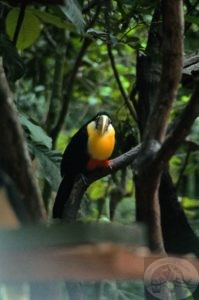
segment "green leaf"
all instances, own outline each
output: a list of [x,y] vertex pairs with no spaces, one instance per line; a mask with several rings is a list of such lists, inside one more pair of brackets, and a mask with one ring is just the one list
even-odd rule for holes
[[60,170],[60,163],[62,156],[59,151],[54,150],[50,150],[43,146],[29,142],[29,148],[31,152],[36,158],[38,161],[40,165],[40,170],[42,174],[42,175],[47,181],[55,192],[56,192],[61,181]]
[[84,32],[85,24],[82,14],[81,9],[77,1],[75,0],[65,0],[65,6],[60,6],[60,9],[65,16],[75,25],[77,29],[81,34]]
[[101,181],[97,181],[93,183],[93,184],[89,186],[88,191],[90,198],[94,201],[98,200],[99,198],[103,198],[105,193],[105,188],[107,184],[105,181],[99,180]]
[[198,199],[194,199],[186,197],[183,197],[182,200],[182,204],[185,209],[198,209],[199,207],[199,201]]
[[3,65],[6,72],[6,74],[9,80],[14,81],[18,80],[21,76],[22,77],[25,71],[25,67],[22,59],[19,55],[16,49],[13,44],[8,38],[6,34],[1,33],[0,36],[0,54],[3,58]]
[[41,127],[35,124],[29,120],[28,119],[26,116],[22,115],[20,115],[20,121],[23,127],[28,134],[29,138],[35,143],[39,145],[42,145],[48,148],[49,149],[51,149],[52,145],[52,140]]
[[[22,25],[19,34],[16,47],[21,50],[23,50],[31,46],[36,40],[39,37],[41,29],[41,24],[38,18],[32,13],[30,9],[26,9]],[[8,14],[6,18],[6,31],[9,36],[12,41],[15,31],[20,10],[17,8],[13,8]]]
[[75,30],[75,26],[73,24],[66,21],[55,15],[51,14],[47,12],[42,11],[35,9],[31,9],[31,12],[41,20],[42,22],[47,23],[53,25],[58,28],[63,29],[68,29],[69,31],[73,31]]

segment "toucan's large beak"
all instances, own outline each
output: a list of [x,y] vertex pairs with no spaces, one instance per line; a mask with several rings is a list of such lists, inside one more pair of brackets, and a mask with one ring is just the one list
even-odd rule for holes
[[109,119],[108,116],[104,115],[101,115],[98,120],[97,129],[100,134],[100,135],[104,135],[108,128],[109,123]]

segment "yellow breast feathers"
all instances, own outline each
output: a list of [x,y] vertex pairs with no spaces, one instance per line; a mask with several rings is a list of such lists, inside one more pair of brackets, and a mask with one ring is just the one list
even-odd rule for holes
[[112,125],[111,124],[109,125],[107,130],[105,133],[101,134],[95,129],[95,124],[96,123],[92,122],[87,126],[88,140],[88,153],[90,154],[91,158],[98,160],[104,160],[108,159],[111,155],[114,149],[115,143],[115,131]]

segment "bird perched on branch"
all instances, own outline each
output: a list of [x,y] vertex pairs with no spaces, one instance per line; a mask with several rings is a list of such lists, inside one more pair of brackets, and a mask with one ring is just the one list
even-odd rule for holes
[[107,166],[109,162],[108,160],[113,152],[115,144],[115,131],[112,125],[110,117],[107,113],[101,112],[79,129],[79,130],[72,138],[65,150],[61,163],[61,174],[63,178],[59,187],[55,201],[53,209],[53,218],[61,218],[63,214],[64,210],[64,206],[68,198],[73,187],[74,182],[77,176],[85,172],[91,171],[97,168]]

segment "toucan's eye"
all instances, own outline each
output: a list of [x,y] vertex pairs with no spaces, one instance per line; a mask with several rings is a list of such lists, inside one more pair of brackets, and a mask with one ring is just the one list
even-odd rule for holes
[[95,121],[97,125],[99,123],[100,117],[98,117],[100,116],[96,117]]
[[110,118],[109,117],[108,122],[109,125],[113,123],[112,122]]

